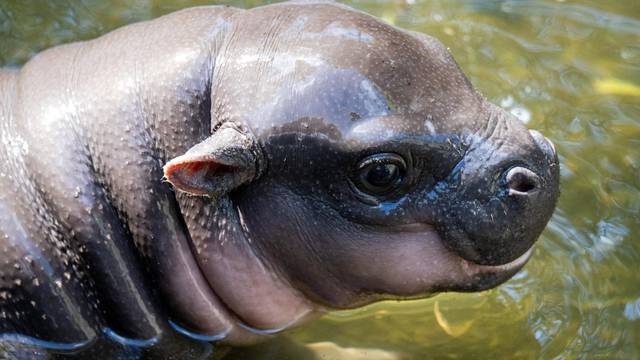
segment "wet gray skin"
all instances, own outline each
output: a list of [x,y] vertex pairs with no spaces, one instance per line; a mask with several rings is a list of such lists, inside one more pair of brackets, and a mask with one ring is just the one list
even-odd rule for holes
[[284,3],[245,11],[226,7],[194,8],[123,28],[92,41],[60,46],[39,54],[19,70],[0,71],[0,329],[4,343],[71,349],[92,348],[102,351],[124,351],[121,342],[147,354],[181,354],[183,359],[206,350],[208,340],[240,346],[315,317],[328,309],[357,307],[380,299],[425,297],[441,291],[479,291],[505,282],[526,263],[534,243],[553,212],[558,194],[558,162],[553,145],[538,132],[528,130],[515,117],[484,100],[473,88],[444,46],[434,38],[389,26],[365,14],[338,4]]

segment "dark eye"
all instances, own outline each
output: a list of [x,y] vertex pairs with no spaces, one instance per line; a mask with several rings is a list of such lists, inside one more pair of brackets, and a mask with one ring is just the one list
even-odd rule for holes
[[403,158],[397,154],[389,153],[381,153],[369,156],[360,161],[357,167],[356,185],[362,191],[372,195],[385,195],[390,193],[401,185],[404,180],[406,172],[406,164]]

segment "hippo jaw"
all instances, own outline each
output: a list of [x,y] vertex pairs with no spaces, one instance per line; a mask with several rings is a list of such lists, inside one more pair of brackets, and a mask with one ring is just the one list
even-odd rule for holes
[[[413,223],[392,229],[406,239],[412,239],[410,243],[404,242],[402,246],[394,250],[384,269],[380,269],[380,273],[385,275],[375,280],[380,289],[380,294],[375,297],[364,297],[356,306],[384,299],[403,299],[428,297],[444,291],[458,291],[463,292],[480,291],[492,288],[508,280],[527,263],[535,248],[531,247],[516,259],[499,265],[483,265],[466,259],[447,245],[447,243],[434,226],[422,223]],[[383,293],[385,288],[393,289],[392,293]],[[393,269],[393,264],[407,264]],[[418,281],[406,281],[414,278]]]

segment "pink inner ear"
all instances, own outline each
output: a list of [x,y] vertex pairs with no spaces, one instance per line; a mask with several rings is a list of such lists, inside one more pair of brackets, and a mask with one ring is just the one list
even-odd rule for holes
[[216,171],[220,165],[220,164],[210,161],[190,161],[184,165],[183,170],[184,171],[191,174],[202,171],[207,173]]
[[205,195],[210,192],[214,182],[213,179],[214,174],[219,171],[221,167],[225,167],[225,165],[213,161],[205,160],[182,160],[184,161],[169,162],[164,168],[164,176],[174,187],[182,191],[196,195]]

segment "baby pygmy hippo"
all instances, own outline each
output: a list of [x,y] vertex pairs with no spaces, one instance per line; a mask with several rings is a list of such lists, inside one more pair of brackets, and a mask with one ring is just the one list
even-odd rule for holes
[[524,265],[554,209],[559,192],[558,160],[551,142],[478,94],[440,41],[423,34],[402,30],[340,4],[291,2],[244,10],[219,6],[193,8],[119,29],[94,40],[59,46],[40,53],[20,69],[0,70],[0,342],[7,349],[46,349],[60,352],[95,351],[149,356],[187,358],[214,342],[240,346],[317,317],[326,310],[358,307],[378,300],[426,297],[442,291],[481,291],[505,282]]

